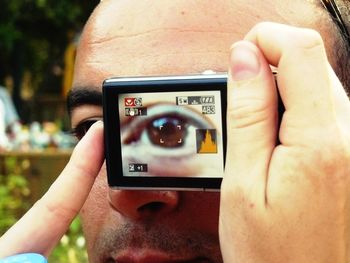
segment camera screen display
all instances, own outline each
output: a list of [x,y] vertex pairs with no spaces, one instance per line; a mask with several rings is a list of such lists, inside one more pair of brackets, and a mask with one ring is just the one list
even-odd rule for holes
[[219,90],[209,91],[157,92],[143,93],[134,93],[120,94],[118,100],[120,121],[121,149],[124,176],[157,176],[164,177],[168,176],[191,177],[222,177],[224,160],[223,155],[222,124],[221,99]]
[[224,170],[226,139],[226,75],[215,76],[189,75],[191,76],[118,78],[106,80],[103,85],[103,100],[106,160],[108,181],[110,187],[134,189],[148,189],[217,190],[220,186]]

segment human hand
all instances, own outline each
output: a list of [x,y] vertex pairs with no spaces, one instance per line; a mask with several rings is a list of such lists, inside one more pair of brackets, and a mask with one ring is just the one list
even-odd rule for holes
[[16,254],[29,252],[38,253],[47,256],[58,242],[67,230],[71,222],[79,212],[87,197],[104,160],[103,147],[103,124],[97,121],[89,130],[75,148],[67,165],[45,195],[12,227],[0,238],[0,258]]
[[[220,219],[219,226],[221,248],[225,262],[264,263],[294,262],[292,263],[350,262],[349,246],[350,242],[350,109],[349,100],[341,84],[329,64],[321,37],[315,31],[271,23],[262,23],[253,28],[242,41],[233,45],[230,66],[230,79],[228,83],[228,122],[227,129],[228,145],[225,174],[221,189]],[[285,109],[279,130],[277,118],[277,94],[274,80],[268,64],[278,67],[277,84]],[[275,145],[278,137],[281,145]]]

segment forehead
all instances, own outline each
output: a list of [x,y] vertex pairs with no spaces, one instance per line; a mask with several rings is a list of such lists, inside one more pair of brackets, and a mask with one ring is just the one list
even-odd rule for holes
[[226,71],[230,46],[233,42],[243,38],[252,26],[261,21],[273,21],[297,25],[313,25],[315,14],[315,5],[309,1],[303,0],[290,1],[286,0],[267,0],[263,1],[251,0],[232,0],[220,1],[162,0],[156,1],[134,0],[104,0],[95,11],[84,31],[77,56],[74,81],[75,86],[81,86],[100,87],[103,80],[108,77],[117,76],[161,75],[199,73],[205,70]]

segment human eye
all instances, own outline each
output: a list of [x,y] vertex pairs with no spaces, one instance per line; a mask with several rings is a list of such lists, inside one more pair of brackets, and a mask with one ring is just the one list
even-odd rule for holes
[[100,120],[102,120],[102,118],[90,118],[92,119],[87,119],[83,120],[76,125],[72,130],[71,133],[80,141],[87,132],[92,125],[96,122]]
[[186,107],[181,107],[171,104],[157,104],[147,108],[147,116],[142,116],[132,117],[123,124],[121,129],[122,137],[122,143],[125,147],[129,147],[133,152],[144,155],[167,157],[183,157],[196,153],[196,129],[208,129],[213,128],[213,124],[200,113]]

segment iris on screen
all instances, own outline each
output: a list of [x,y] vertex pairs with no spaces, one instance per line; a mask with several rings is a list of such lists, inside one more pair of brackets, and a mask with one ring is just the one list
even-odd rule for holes
[[186,121],[176,117],[166,116],[168,117],[162,117],[154,120],[147,126],[147,130],[148,136],[151,142],[155,145],[162,147],[169,148],[180,147],[183,145],[187,135],[187,125]]

